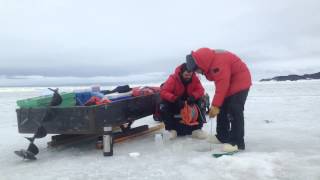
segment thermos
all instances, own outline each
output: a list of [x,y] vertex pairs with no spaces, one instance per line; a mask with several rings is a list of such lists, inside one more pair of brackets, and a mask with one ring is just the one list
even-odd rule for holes
[[111,126],[109,127],[104,127],[103,142],[103,152],[104,156],[112,156],[113,154],[113,141],[112,132],[112,128]]

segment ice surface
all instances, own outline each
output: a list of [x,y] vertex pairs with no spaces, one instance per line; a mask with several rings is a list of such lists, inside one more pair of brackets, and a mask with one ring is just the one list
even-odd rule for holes
[[[255,83],[250,91],[245,110],[246,151],[230,156],[215,158],[211,157],[210,145],[204,140],[193,139],[189,136],[181,137],[171,141],[166,138],[166,133],[162,131],[116,144],[114,148],[114,157],[103,157],[102,151],[94,149],[94,142],[88,142],[68,147],[48,148],[46,143],[50,140],[50,136],[35,141],[39,148],[38,160],[33,162],[23,161],[12,152],[27,147],[27,142],[23,137],[28,135],[18,134],[15,110],[16,106],[16,100],[41,95],[45,89],[32,87],[10,88],[0,88],[0,153],[0,180],[7,180],[35,179],[48,180],[124,179],[151,179],[200,180],[204,179],[221,180],[239,180],[248,179],[271,180],[320,180],[320,109],[320,81],[300,81],[298,82],[273,82]],[[135,122],[135,126],[146,123],[155,124],[151,116]],[[155,133],[164,133],[163,143],[155,143]],[[212,98],[213,88],[213,83],[205,83],[205,87]],[[204,130],[210,133],[211,120],[205,125]],[[64,87],[63,90],[71,90],[79,87]],[[140,154],[134,157],[130,156],[132,152]],[[215,131],[215,120],[213,120],[213,134]],[[220,147],[214,144],[214,150]]]

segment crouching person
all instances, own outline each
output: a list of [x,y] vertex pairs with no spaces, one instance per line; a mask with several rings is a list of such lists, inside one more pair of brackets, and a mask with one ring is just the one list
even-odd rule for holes
[[[186,62],[176,68],[175,72],[169,76],[165,83],[161,86],[160,93],[161,98],[160,109],[160,116],[163,121],[165,125],[165,129],[170,132],[170,139],[174,139],[178,136],[190,135],[191,134],[193,138],[203,139],[207,138],[207,134],[201,130],[204,122],[206,122],[205,117],[205,103],[202,98],[204,95],[204,89],[195,73],[187,71]],[[182,108],[184,108],[187,103],[191,107],[196,107],[198,110],[198,116],[196,124],[192,124],[184,123],[181,119],[180,113]]]

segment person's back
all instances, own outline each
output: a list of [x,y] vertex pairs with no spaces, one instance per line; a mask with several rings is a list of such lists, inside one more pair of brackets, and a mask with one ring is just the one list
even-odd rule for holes
[[227,71],[230,70],[230,83],[228,91],[226,95],[226,97],[230,96],[238,92],[248,88],[250,87],[252,83],[251,79],[251,75],[249,70],[247,66],[239,57],[232,53],[228,51],[218,52],[220,51],[215,51],[213,50],[215,54],[215,58],[213,62],[217,61],[217,65],[219,62],[221,65],[217,67],[221,67],[225,66],[222,64],[225,64],[226,68],[221,70]]
[[245,63],[238,57],[232,53],[228,51],[220,50],[215,50],[207,48],[202,48],[198,50],[191,53],[194,57],[195,63],[202,69],[204,74],[208,80],[215,82],[216,86],[216,92],[213,102],[219,107],[222,103],[224,98],[232,95],[236,93],[249,88],[252,84],[251,80],[251,76],[249,71]]

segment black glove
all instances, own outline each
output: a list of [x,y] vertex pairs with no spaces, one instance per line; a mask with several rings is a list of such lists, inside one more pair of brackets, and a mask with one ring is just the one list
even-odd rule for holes
[[187,99],[188,106],[189,105],[191,105],[196,103],[196,98],[195,100],[194,96],[189,96]]
[[179,97],[176,101],[176,103],[179,109],[182,109],[184,107],[185,103],[186,102],[181,99]]

